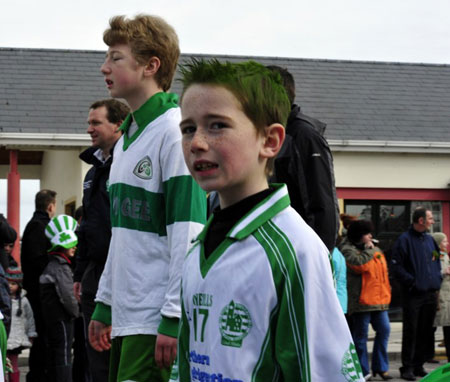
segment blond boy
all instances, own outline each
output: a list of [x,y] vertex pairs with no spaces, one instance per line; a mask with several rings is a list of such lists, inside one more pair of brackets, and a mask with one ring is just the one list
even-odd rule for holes
[[99,351],[109,348],[110,332],[112,337],[110,381],[164,381],[168,379],[169,369],[176,354],[176,335],[180,314],[179,287],[182,262],[191,240],[202,229],[206,213],[205,196],[189,174],[183,160],[178,126],[180,117],[176,94],[168,93],[179,56],[178,38],[172,27],[159,17],[140,15],[131,20],[120,16],[110,19],[110,28],[105,31],[104,40],[109,48],[101,69],[111,96],[126,99],[132,111],[121,126],[124,133],[115,146],[109,182],[111,205],[112,236],[108,257],[96,297],[97,305],[90,326],[90,343]]
[[286,185],[268,185],[267,176],[284,139],[284,127],[291,107],[279,76],[253,61],[236,64],[213,61],[194,61],[183,68],[182,120],[180,124],[184,156],[190,171],[203,189],[218,192],[221,209],[216,209],[185,260],[182,277],[182,318],[180,326],[178,360],[172,376],[181,381],[241,382],[246,381],[293,381],[338,382],[363,380],[350,334],[335,292],[327,248],[314,232],[290,206]]

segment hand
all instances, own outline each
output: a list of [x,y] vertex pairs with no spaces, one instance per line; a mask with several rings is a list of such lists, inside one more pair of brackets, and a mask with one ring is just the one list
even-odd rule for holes
[[368,249],[373,249],[374,247],[374,245],[372,241],[369,241],[365,243],[365,248]]
[[73,291],[75,298],[79,304],[81,301],[80,302],[81,296],[81,283],[79,282],[74,282],[73,287]]
[[177,338],[172,337],[161,334],[157,335],[155,350],[155,360],[159,368],[170,368],[175,360],[177,352]]
[[93,349],[97,351],[101,352],[105,350],[109,350],[111,347],[111,330],[112,330],[111,326],[95,320],[91,320],[89,324],[88,333],[89,342]]

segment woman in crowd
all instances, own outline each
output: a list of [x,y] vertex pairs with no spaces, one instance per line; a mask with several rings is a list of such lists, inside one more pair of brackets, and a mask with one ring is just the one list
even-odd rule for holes
[[372,371],[373,375],[379,374],[384,380],[393,379],[388,373],[389,366],[387,348],[390,331],[389,317],[387,312],[391,298],[391,290],[388,277],[387,264],[385,257],[380,248],[376,247],[372,241],[372,233],[373,227],[371,221],[357,220],[349,224],[346,238],[342,242],[339,247],[346,260],[347,268],[348,312],[352,317],[353,321],[352,334],[363,372],[366,380],[371,380],[367,348],[369,322],[376,333],[372,357]]
[[444,341],[448,362],[450,362],[450,259],[447,250],[449,242],[446,235],[441,232],[433,233],[433,237],[440,249],[441,271],[443,278],[439,295],[438,309],[434,324],[435,327],[439,326],[443,326]]

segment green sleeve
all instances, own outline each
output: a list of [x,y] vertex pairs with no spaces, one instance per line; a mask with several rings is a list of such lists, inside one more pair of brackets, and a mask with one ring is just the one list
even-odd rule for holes
[[266,252],[271,268],[277,296],[277,303],[270,315],[270,326],[264,340],[263,349],[252,376],[252,380],[259,381],[271,381],[281,372],[285,379],[301,381],[311,381],[310,359],[306,323],[305,301],[303,277],[294,250],[285,235],[268,223],[264,227],[266,234],[273,241],[269,241],[259,232],[255,232],[255,236]]
[[204,192],[190,175],[183,175],[174,177],[163,183],[164,195],[166,203],[166,212],[167,226],[176,222],[193,222],[205,224],[207,212],[206,211],[206,193]]
[[178,350],[177,354],[178,358],[178,362],[179,382],[191,382],[190,366],[188,357],[189,351],[190,336],[189,323],[185,311],[183,302],[181,303],[182,315],[179,330],[178,346]]
[[95,309],[92,315],[91,319],[94,320],[101,322],[107,325],[111,325],[111,307],[108,305],[104,304],[100,302],[97,302]]

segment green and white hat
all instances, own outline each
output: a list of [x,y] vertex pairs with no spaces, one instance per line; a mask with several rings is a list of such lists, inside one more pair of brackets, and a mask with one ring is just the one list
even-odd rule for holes
[[77,224],[76,220],[72,217],[67,215],[59,215],[59,216],[52,218],[48,225],[46,226],[45,233],[51,242],[52,246],[49,251],[53,251],[58,246],[68,249],[76,246],[78,242],[76,234],[73,232],[76,230]]

